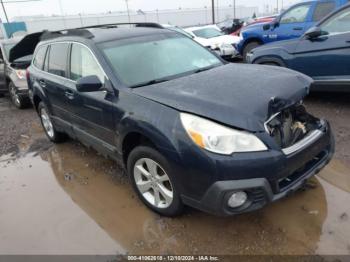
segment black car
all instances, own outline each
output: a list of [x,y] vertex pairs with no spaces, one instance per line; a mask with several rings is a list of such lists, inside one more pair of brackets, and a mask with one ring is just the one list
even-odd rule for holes
[[[68,135],[112,158],[123,162],[130,177],[131,182],[140,199],[151,209],[163,215],[172,216],[180,213],[185,204],[214,214],[229,215],[255,210],[283,197],[300,188],[306,180],[317,173],[330,161],[334,148],[330,126],[327,122],[316,118],[307,113],[302,103],[303,98],[307,95],[312,79],[287,69],[264,66],[227,64],[208,50],[182,34],[149,24],[137,24],[133,26],[108,25],[43,34],[34,54],[34,60],[28,70],[28,82],[33,102],[49,139],[54,142],[61,142]],[[26,42],[36,42],[29,37]]]
[[248,62],[258,64],[267,64],[286,67],[303,73],[311,77],[315,80],[311,90],[324,91],[337,91],[350,92],[350,3],[326,17],[314,27],[308,30],[301,38],[269,44],[255,49],[248,55]]

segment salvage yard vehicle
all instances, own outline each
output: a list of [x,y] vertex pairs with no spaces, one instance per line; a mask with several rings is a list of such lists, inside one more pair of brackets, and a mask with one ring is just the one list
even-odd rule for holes
[[32,99],[48,138],[54,142],[62,142],[67,135],[124,164],[133,187],[141,201],[153,211],[166,216],[175,216],[182,212],[185,205],[218,215],[232,215],[259,209],[290,194],[303,186],[306,181],[320,171],[330,160],[335,149],[330,126],[326,120],[320,120],[307,113],[302,103],[309,90],[312,80],[308,77],[288,69],[268,66],[231,64],[225,62],[208,50],[184,35],[153,24],[102,25],[58,32],[44,32],[36,48],[32,64],[28,69],[28,81]]
[[286,67],[303,73],[312,77],[315,81],[312,86],[312,90],[325,91],[341,91],[350,92],[350,4],[349,4],[325,18],[317,26],[310,29],[299,39],[284,41],[263,46],[253,50],[248,54],[247,61],[251,63],[260,64],[266,64]]
[[229,59],[237,56],[237,53],[235,45],[239,42],[239,37],[230,35],[226,35],[215,25],[207,25],[209,26],[195,27],[185,28],[184,30],[193,36],[193,39],[202,45],[214,51],[219,55],[225,59]]
[[17,44],[21,39],[19,38],[13,38],[9,39],[0,41],[0,49],[1,47],[0,55],[0,94],[4,94],[8,92],[14,105],[18,108],[22,109],[30,105],[30,100],[28,94],[28,88],[26,78],[26,69],[30,64],[32,59],[31,55],[20,57],[14,61],[10,62],[9,59],[9,55],[11,48]]
[[257,24],[243,28],[240,35],[241,39],[237,47],[238,52],[242,55],[245,62],[247,54],[253,49],[261,45],[277,41],[293,39],[301,36],[308,30],[330,13],[348,3],[349,3],[349,0],[314,0],[310,1],[305,1],[292,6],[271,22]]

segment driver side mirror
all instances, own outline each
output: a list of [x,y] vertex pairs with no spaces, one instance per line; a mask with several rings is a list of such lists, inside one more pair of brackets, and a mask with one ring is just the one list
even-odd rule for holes
[[93,75],[89,76],[83,77],[78,80],[76,84],[76,87],[79,92],[93,92],[100,91],[103,85],[99,78],[95,75]]
[[309,29],[304,35],[306,39],[315,39],[323,35],[325,35],[325,32],[322,31],[320,27],[313,27]]
[[279,26],[279,21],[280,20],[276,19],[274,20],[270,23],[268,23],[263,26],[263,30],[266,31],[272,28],[274,29],[275,28]]

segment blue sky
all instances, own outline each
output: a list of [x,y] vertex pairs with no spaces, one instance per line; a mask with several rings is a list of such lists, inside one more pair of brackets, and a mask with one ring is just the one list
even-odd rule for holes
[[[116,11],[125,10],[125,0],[45,0],[37,1],[25,3],[9,3],[5,4],[7,12],[9,17],[35,15],[43,14],[48,15],[57,14],[61,14],[60,1],[62,4],[62,9],[64,14],[71,14],[86,13],[84,14],[99,13],[109,11]],[[136,10],[140,9],[144,10],[167,9],[172,9],[181,7],[184,8],[195,8],[207,6],[211,6],[211,0],[128,0],[130,8]],[[236,0],[236,5],[257,6],[262,10],[264,5],[268,4],[276,7],[277,0]],[[215,0],[216,3],[218,1],[220,6],[227,6],[232,5],[233,0]],[[303,0],[283,0],[285,6],[301,1]],[[3,13],[1,10],[0,15],[3,21],[4,19]],[[14,0],[5,0],[5,2],[10,2]],[[279,4],[281,5],[282,0],[279,0]]]

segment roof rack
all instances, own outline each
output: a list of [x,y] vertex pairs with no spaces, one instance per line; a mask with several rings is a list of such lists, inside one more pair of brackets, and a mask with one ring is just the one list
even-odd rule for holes
[[55,31],[50,31],[46,30],[42,32],[41,40],[47,40],[65,36],[78,36],[86,38],[92,38],[95,36],[87,29],[100,28],[117,28],[120,26],[130,25],[134,25],[134,27],[147,27],[163,29],[163,28],[160,24],[156,23],[150,23],[143,22],[139,23],[118,23],[106,24],[94,25],[76,28],[59,30]]
[[147,22],[136,22],[132,23],[117,23],[105,24],[88,26],[77,28],[75,29],[81,29],[98,28],[117,28],[118,26],[133,25],[135,26],[133,27],[147,27],[163,29],[163,28],[164,27],[157,23]]
[[86,38],[93,38],[94,36],[91,32],[87,30],[81,29],[75,28],[77,29],[71,29],[55,31],[48,31],[46,30],[42,32],[41,39],[42,41],[45,40],[53,39],[58,37],[69,36],[78,36]]

